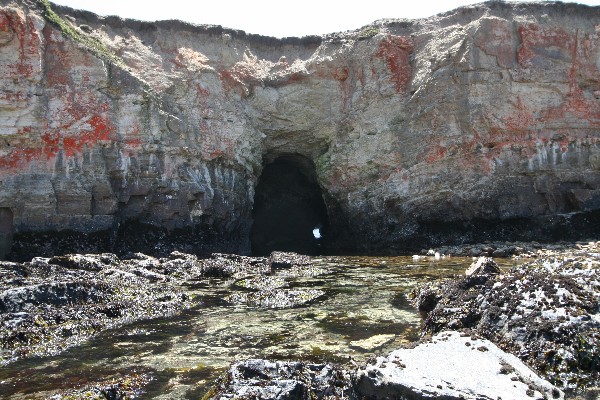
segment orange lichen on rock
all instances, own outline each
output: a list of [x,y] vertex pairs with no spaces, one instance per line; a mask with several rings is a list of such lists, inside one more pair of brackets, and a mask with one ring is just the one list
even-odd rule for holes
[[5,9],[0,14],[0,46],[10,45],[16,39],[18,42],[18,50],[16,62],[9,64],[4,72],[12,75],[16,74],[24,78],[33,78],[37,71],[39,74],[40,48],[41,39],[32,17],[25,15],[21,10],[9,9]]
[[382,39],[378,46],[378,50],[375,54],[376,57],[383,59],[386,63],[391,74],[391,80],[394,82],[397,93],[405,93],[407,90],[412,78],[412,68],[410,62],[410,56],[414,49],[414,46],[411,39],[406,37],[390,35]]
[[562,28],[540,27],[539,25],[531,23],[526,25],[519,26],[518,31],[521,45],[518,50],[518,62],[521,66],[526,68],[535,66],[536,58],[548,58],[568,60],[571,58],[572,51],[576,46],[576,34],[571,33]]

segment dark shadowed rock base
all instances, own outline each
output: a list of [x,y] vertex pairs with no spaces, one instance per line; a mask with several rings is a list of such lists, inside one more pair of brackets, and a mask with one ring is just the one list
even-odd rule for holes
[[[409,225],[393,224],[388,232],[383,232],[374,226],[365,227],[365,231],[370,231],[369,235],[364,237],[356,236],[338,244],[340,248],[363,254],[404,254],[412,252],[418,252],[422,249],[437,248],[443,247],[447,249],[456,246],[461,249],[466,248],[468,244],[477,244],[489,242],[528,242],[555,243],[561,241],[570,242],[595,238],[600,230],[600,211],[590,211],[556,215],[540,216],[531,218],[481,219],[446,221],[425,220],[417,221]],[[485,254],[461,254],[456,251],[445,251],[446,255],[450,253],[460,255],[487,255]],[[513,254],[509,253],[496,255],[502,258]],[[381,221],[378,225],[390,225],[385,221]],[[333,248],[333,252],[339,251]],[[373,220],[372,224],[377,225]],[[344,246],[353,243],[348,247]]]
[[56,232],[41,232],[19,233],[13,236],[11,249],[7,254],[6,259],[21,262],[30,260],[33,254],[40,257],[50,257],[61,254],[82,253],[80,254],[110,252],[125,258],[138,252],[158,257],[164,257],[174,251],[180,251],[201,256],[206,256],[216,252],[243,254],[249,254],[249,246],[243,244],[248,242],[242,238],[234,237],[225,238],[205,228],[195,227],[168,229],[138,222],[124,223],[112,230],[105,230],[89,233],[85,233],[68,230]]
[[[479,220],[448,222],[421,222],[385,237],[374,236],[364,240],[349,231],[339,228],[347,225],[349,221],[332,221],[328,229],[330,233],[322,242],[308,238],[309,254],[337,254],[392,255],[422,253],[433,247],[446,255],[508,257],[543,247],[539,243],[571,242],[593,238],[600,229],[600,211],[525,219],[512,219],[500,221]],[[69,230],[64,231],[17,233],[4,236],[5,260],[24,262],[31,259],[32,254],[43,257],[72,253],[95,253],[110,252],[125,258],[137,252],[163,258],[175,250],[199,256],[206,256],[216,252],[249,255],[250,251],[250,238],[239,235],[224,236],[216,231],[202,226],[168,229],[134,221],[130,221],[110,230],[86,233]],[[268,255],[266,248],[260,255]]]

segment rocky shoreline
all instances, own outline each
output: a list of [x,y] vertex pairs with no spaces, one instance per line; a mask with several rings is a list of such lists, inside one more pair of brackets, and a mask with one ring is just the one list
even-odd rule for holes
[[127,259],[119,259],[115,254],[73,254],[48,258],[37,257],[26,263],[0,262],[0,342],[2,346],[0,354],[0,366],[28,357],[55,355],[90,338],[100,332],[142,320],[172,316],[192,306],[192,300],[184,289],[186,285],[192,285],[199,279],[209,277],[230,278],[233,285],[249,289],[249,291],[230,295],[224,300],[236,304],[247,304],[268,308],[282,308],[295,307],[312,302],[324,294],[319,290],[289,289],[282,279],[271,277],[272,268],[286,269],[288,274],[294,276],[311,275],[315,270],[309,257],[291,253],[273,252],[269,258],[241,256],[215,253],[206,259],[174,251],[168,257],[156,258],[138,252]]
[[[478,258],[466,275],[421,285],[408,296],[423,318],[421,342],[372,359],[368,364],[317,364],[299,361],[244,360],[243,353],[205,397],[224,399],[244,397],[281,399],[288,398],[496,398],[489,395],[502,393],[502,398],[561,398],[586,393],[597,393],[600,365],[600,280],[596,277],[600,263],[600,242],[541,245],[536,243],[486,244],[457,248],[429,249],[417,257],[445,257],[481,249],[487,255],[505,247],[517,249],[523,264],[509,270],[498,268],[492,258]],[[20,359],[52,355],[78,345],[105,330],[118,328],[136,321],[175,315],[194,305],[185,288],[202,278],[221,277],[231,279],[231,285],[246,290],[226,296],[223,301],[265,309],[299,307],[317,301],[325,294],[316,289],[288,287],[283,276],[313,276],[318,272],[311,258],[292,253],[272,253],[270,257],[252,257],[218,254],[206,258],[175,252],[164,258],[156,258],[139,253],[123,260],[112,254],[67,255],[49,258],[35,258],[25,263],[0,262],[1,363],[6,365]],[[144,389],[152,380],[152,373],[138,372],[119,381],[103,382],[58,394],[53,398],[143,398]],[[476,365],[478,373],[467,372],[468,365]],[[470,375],[479,375],[479,380],[463,380]],[[414,373],[424,378],[414,380]]]
[[428,333],[435,333],[449,329],[470,332],[491,340],[507,351],[511,352],[543,374],[552,382],[564,388],[581,388],[598,382],[600,367],[600,316],[599,312],[600,284],[597,274],[600,263],[600,255],[596,246],[581,246],[568,252],[540,251],[540,257],[502,274],[496,273],[474,274],[466,277],[422,287],[414,295],[415,303],[424,316],[423,330]]

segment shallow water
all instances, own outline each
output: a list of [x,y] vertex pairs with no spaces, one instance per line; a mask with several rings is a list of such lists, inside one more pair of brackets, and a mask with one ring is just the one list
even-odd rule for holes
[[233,292],[247,290],[226,279],[208,279],[196,282],[186,288],[195,296],[196,306],[175,317],[135,323],[100,335],[83,345],[69,350],[58,356],[25,360],[0,368],[0,397],[10,399],[45,398],[60,390],[74,389],[101,381],[106,382],[136,373],[148,373],[153,380],[145,389],[144,398],[200,398],[211,384],[233,360],[249,358],[292,359],[360,363],[373,354],[384,353],[418,338],[419,317],[405,297],[417,284],[463,273],[473,260],[464,258],[448,258],[436,260],[428,256],[417,260],[407,257],[324,257],[314,259],[318,268],[311,273],[296,278],[283,269],[275,274],[284,279],[290,287],[322,289],[326,293],[325,297],[307,306],[290,309],[267,309],[229,304],[224,298]]

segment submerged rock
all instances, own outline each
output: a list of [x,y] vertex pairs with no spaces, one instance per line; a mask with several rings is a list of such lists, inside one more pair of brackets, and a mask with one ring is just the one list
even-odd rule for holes
[[278,309],[300,307],[311,303],[325,296],[325,291],[314,289],[274,289],[250,293],[234,293],[226,298],[229,302],[236,304],[244,304],[252,306],[267,308],[274,308]]
[[299,253],[274,251],[270,254],[269,261],[272,268],[291,268],[295,266],[305,266],[313,264],[309,256],[298,254]]
[[558,389],[538,376],[516,357],[506,353],[488,340],[475,338],[455,332],[449,331],[438,334],[429,342],[423,343],[412,349],[402,349],[394,351],[385,357],[378,357],[373,365],[369,365],[359,371],[356,380],[356,389],[360,397],[372,399],[444,399],[448,400],[471,399],[485,399],[522,400],[527,398],[542,399],[564,399],[564,394]]
[[374,351],[381,348],[387,344],[391,343],[395,340],[396,336],[395,334],[378,334],[365,339],[352,341],[349,343],[350,347],[358,348],[362,350],[369,351]]
[[252,290],[261,290],[261,291],[277,289],[285,287],[289,284],[285,279],[279,277],[273,276],[268,276],[260,275],[240,279],[234,282],[232,286],[235,288],[247,289]]
[[216,399],[233,399],[238,398],[279,400],[341,398],[347,398],[352,393],[350,375],[346,370],[327,364],[309,364],[301,362],[285,362],[254,359],[236,363],[231,366],[225,375],[205,398]]

